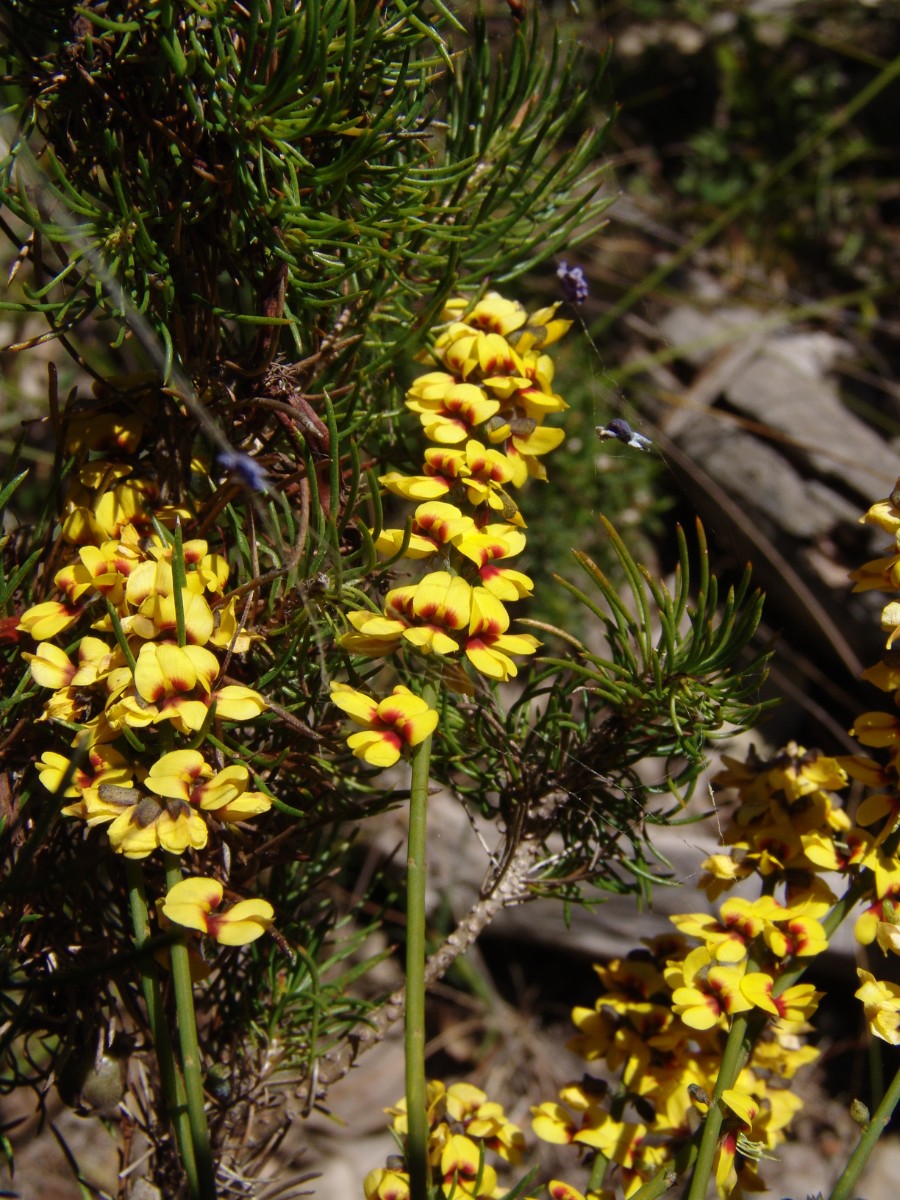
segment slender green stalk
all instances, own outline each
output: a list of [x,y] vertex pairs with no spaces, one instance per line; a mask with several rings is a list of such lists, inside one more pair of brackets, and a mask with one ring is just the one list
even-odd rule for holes
[[900,1100],[900,1069],[898,1069],[888,1089],[863,1132],[859,1141],[830,1195],[830,1200],[847,1200],[854,1195],[857,1182],[875,1146],[890,1120],[894,1110]]
[[107,597],[104,597],[107,613],[109,617],[117,643],[125,658],[128,666],[133,674],[136,668],[136,660],[124,632],[119,615]]
[[609,1169],[610,1160],[598,1150],[591,1165],[591,1171],[589,1181],[589,1190],[598,1190],[602,1187]]
[[[725,1090],[732,1087],[750,1052],[764,1022],[757,1013],[736,1015],[730,1031],[716,1083],[714,1098],[703,1124],[692,1179],[684,1200],[703,1200],[707,1190],[724,1115],[720,1097]],[[822,923],[829,940],[870,884],[870,874],[867,870],[848,889],[844,896],[836,902]],[[776,998],[801,978],[807,969],[809,963],[800,961],[776,979],[772,991]],[[751,959],[748,970],[757,970]]]
[[[188,1113],[185,1087],[176,1062],[165,1016],[157,972],[152,954],[148,951],[141,961],[141,986],[147,1011],[149,1025],[159,1065],[164,1094],[174,1127],[176,1141],[192,1198],[200,1195],[196,1160]],[[129,894],[129,902],[135,945],[139,949],[151,939],[151,933],[142,867],[137,861],[126,860],[126,876]]]
[[187,586],[181,523],[179,518],[176,522],[174,542],[172,553],[173,597],[176,620],[176,627],[178,644],[181,648],[186,645],[186,631],[184,605],[184,590]]
[[[630,1200],[655,1200],[676,1183],[679,1173],[677,1161],[674,1167],[670,1162],[664,1165],[630,1197]],[[687,1145],[690,1152],[684,1159],[684,1171],[688,1169],[696,1156],[696,1144],[692,1142]]]
[[[430,736],[413,749],[410,802],[407,867],[407,936],[406,959],[405,1067],[408,1132],[407,1162],[410,1180],[410,1200],[427,1200],[430,1182],[425,1062],[425,981],[424,977],[426,944],[425,914],[426,870],[426,818],[432,737]],[[430,708],[436,705],[436,692],[431,684],[425,684],[422,696]]]
[[[205,1110],[200,1051],[198,1042],[187,944],[183,941],[171,944],[170,955],[188,1116],[198,1175],[197,1200],[216,1200],[215,1171]],[[167,890],[180,881],[182,876],[179,856],[166,851],[165,860]]]
[[750,1027],[752,1022],[746,1013],[735,1015],[726,1043],[712,1101],[704,1122],[698,1150],[696,1163],[685,1200],[705,1200],[725,1111],[721,1099],[722,1093],[733,1085],[748,1056],[754,1040]]

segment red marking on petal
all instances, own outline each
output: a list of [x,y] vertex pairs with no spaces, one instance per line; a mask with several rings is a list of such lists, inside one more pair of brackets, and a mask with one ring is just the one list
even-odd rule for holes
[[[443,419],[441,423],[445,426],[449,426],[459,430],[463,433],[468,433],[473,422],[473,417],[463,413],[464,420],[459,416],[455,417],[451,416],[449,410],[447,414]],[[449,442],[453,438],[445,438]]]
[[479,623],[472,632],[477,634],[488,645],[502,635],[502,630],[500,624],[494,619],[482,617]]
[[395,707],[390,705],[389,700],[381,702],[380,710],[376,718],[372,723],[374,728],[388,730],[393,729],[406,718],[402,708],[398,705]]
[[441,617],[441,626],[445,629],[449,629],[454,631],[462,629],[468,625],[469,618],[468,613],[454,608],[450,606],[446,606]]

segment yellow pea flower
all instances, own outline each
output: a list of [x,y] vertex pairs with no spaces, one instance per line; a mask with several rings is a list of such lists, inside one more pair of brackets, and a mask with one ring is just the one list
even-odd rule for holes
[[438,722],[438,713],[428,707],[425,701],[402,685],[395,686],[391,695],[379,702],[343,683],[331,682],[331,700],[358,723],[366,726],[365,730],[350,736],[347,740],[354,755],[379,768],[386,768],[397,762],[403,750],[421,743],[434,731]]
[[44,641],[70,628],[78,620],[82,609],[71,607],[59,601],[45,601],[26,609],[21,616],[16,630],[28,633],[36,641]]
[[856,968],[861,985],[854,996],[862,1001],[866,1018],[869,1024],[870,1032],[876,1037],[893,1045],[900,1045],[900,985],[879,981],[869,972],[861,968]]
[[248,944],[263,935],[271,925],[274,918],[274,909],[267,901],[260,899],[241,900],[223,913],[216,912],[225,891],[217,880],[206,877],[193,877],[182,880],[169,889],[162,907],[163,914],[172,922],[204,933],[212,937],[221,944],[235,946]]

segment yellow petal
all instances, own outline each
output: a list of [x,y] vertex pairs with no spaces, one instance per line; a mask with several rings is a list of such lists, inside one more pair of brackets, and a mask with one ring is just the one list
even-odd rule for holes
[[333,681],[330,685],[332,702],[353,719],[362,724],[370,724],[378,714],[378,705],[373,699],[343,683]]
[[387,731],[366,730],[351,735],[347,740],[347,744],[356,756],[381,769],[394,765],[400,757],[400,740],[397,734]]
[[208,910],[214,908],[221,902],[224,892],[222,885],[215,879],[208,877],[190,877],[181,880],[168,889],[164,903],[164,911],[166,905],[188,903],[201,906]]
[[270,926],[274,918],[274,910],[271,904],[261,899],[249,899],[237,902],[227,913],[211,915],[209,919],[209,932],[219,944],[236,946],[248,944],[263,935]]
[[57,601],[47,601],[30,607],[22,613],[17,630],[29,633],[35,641],[44,641],[67,629],[74,624],[80,614],[78,610],[74,610]]
[[22,657],[29,662],[32,677],[39,686],[47,687],[57,690],[68,686],[76,672],[76,668],[64,650],[52,643],[46,642],[40,646],[37,653],[23,652]]
[[246,721],[254,719],[267,709],[266,701],[260,694],[252,689],[239,685],[227,685],[215,691],[216,716],[228,720]]

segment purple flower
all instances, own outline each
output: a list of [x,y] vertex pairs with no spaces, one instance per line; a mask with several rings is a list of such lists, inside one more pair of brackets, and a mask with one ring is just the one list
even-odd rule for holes
[[621,418],[614,418],[605,426],[596,426],[596,434],[601,440],[616,439],[631,447],[641,450],[649,450],[652,445],[652,441],[644,435],[632,429],[628,422]]
[[217,456],[217,461],[223,470],[238,477],[242,483],[252,491],[268,492],[269,486],[269,481],[265,471],[259,463],[251,456],[236,450],[231,449],[226,451],[221,451]]
[[583,270],[580,266],[569,267],[565,260],[557,267],[557,276],[560,282],[561,290],[565,299],[572,304],[581,304],[589,297],[589,286]]

